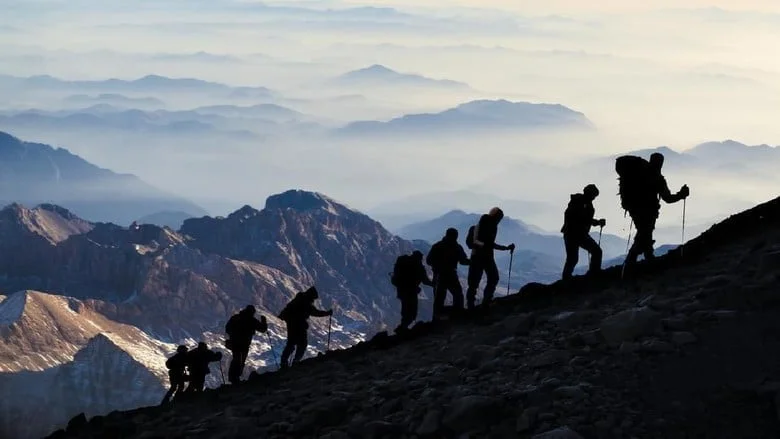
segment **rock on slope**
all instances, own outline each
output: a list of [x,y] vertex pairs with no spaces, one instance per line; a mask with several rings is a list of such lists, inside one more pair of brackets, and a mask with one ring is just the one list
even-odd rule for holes
[[[257,376],[247,387],[222,389],[167,409],[151,408],[113,414],[49,437],[152,437],[223,438],[250,435],[259,437],[384,438],[580,437],[589,438],[778,438],[780,399],[780,305],[775,289],[780,276],[780,203],[778,199],[731,218],[656,261],[641,264],[622,282],[619,268],[608,270],[600,277],[546,285],[528,284],[519,294],[498,300],[492,314],[434,327],[423,326],[402,343],[397,337],[378,337],[367,343],[303,363],[299,369]],[[557,429],[561,436],[546,433]]]

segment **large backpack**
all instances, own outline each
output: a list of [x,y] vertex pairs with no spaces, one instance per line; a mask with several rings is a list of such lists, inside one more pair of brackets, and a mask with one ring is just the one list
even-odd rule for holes
[[616,158],[615,169],[619,176],[619,192],[622,209],[629,211],[638,205],[637,204],[642,202],[643,193],[646,189],[651,171],[650,164],[647,160],[636,156],[627,155]]
[[472,225],[468,230],[465,242],[466,242],[466,244],[469,249],[473,249],[474,247],[474,239],[475,239],[474,235],[476,226]]
[[225,329],[225,333],[230,337],[232,337],[236,329],[237,322],[238,318],[238,314],[231,316],[226,324]]
[[413,266],[414,260],[411,255],[401,255],[396,260],[391,278],[391,283],[395,286],[406,284],[410,279],[414,270]]

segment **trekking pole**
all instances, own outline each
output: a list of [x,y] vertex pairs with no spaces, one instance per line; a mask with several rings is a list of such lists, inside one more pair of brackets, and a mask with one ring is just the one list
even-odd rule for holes
[[331,337],[332,319],[332,313],[329,317],[329,326],[327,343],[327,347],[326,352],[329,351],[330,341]]
[[226,383],[223,370],[223,363],[221,358],[220,361],[219,365],[220,369],[220,372],[223,384],[223,386],[227,384]]
[[600,227],[598,243],[599,247],[601,242],[603,230],[603,226]]
[[278,368],[282,368],[281,367],[280,363],[276,355],[269,332],[266,331],[266,333],[269,345],[270,348],[274,359],[274,361],[277,365]]
[[630,245],[631,239],[631,234],[633,222],[633,218],[630,223],[629,229],[629,233],[628,238],[626,250],[626,257],[622,266],[621,273],[621,280],[624,278],[625,270],[628,258],[628,253]]
[[513,250],[511,250],[510,253],[510,258],[508,274],[507,293],[506,292],[507,297],[509,295],[511,278],[511,272],[513,261]]
[[684,198],[683,201],[684,201],[683,206],[682,226],[681,239],[680,252],[681,258],[683,255],[685,240],[685,227],[686,207],[686,203],[687,199]]

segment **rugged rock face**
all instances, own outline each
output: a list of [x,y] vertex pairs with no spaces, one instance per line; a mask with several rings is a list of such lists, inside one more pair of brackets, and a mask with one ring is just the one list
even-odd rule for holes
[[258,263],[275,268],[307,285],[317,285],[320,291],[325,292],[324,303],[329,304],[334,297],[339,297],[338,306],[348,312],[355,322],[367,326],[370,333],[383,328],[381,324],[393,319],[398,310],[398,302],[394,295],[386,293],[393,288],[389,282],[389,274],[397,256],[420,247],[392,235],[377,222],[365,215],[338,203],[322,194],[293,190],[267,198],[265,209],[261,211],[245,206],[223,219],[206,218],[185,220],[180,232],[194,239],[189,245],[208,253]]
[[[286,327],[275,316],[297,292],[315,284],[321,292],[324,308],[335,307],[330,348],[347,347],[398,321],[398,301],[387,277],[399,252],[411,252],[414,245],[391,235],[372,220],[321,195],[297,191],[273,197],[263,212],[246,207],[223,219],[192,220],[192,233],[182,234],[149,224],[130,228],[84,221],[61,207],[44,205],[29,209],[15,203],[0,211],[0,291],[13,292],[0,297],[0,370],[5,388],[46,396],[45,386],[53,386],[52,396],[71,388],[90,398],[62,397],[61,409],[36,419],[49,431],[82,410],[91,415],[158,402],[167,383],[164,362],[180,342],[192,346],[201,339],[215,349],[224,349],[224,324],[232,314],[250,302],[269,319],[269,334],[256,337],[245,374],[257,368],[275,368],[286,334]],[[126,377],[111,373],[114,363],[77,362],[75,356],[102,334],[127,355],[120,362],[132,365]],[[311,322],[309,356],[326,350],[329,319],[313,318]],[[7,424],[0,433],[21,439],[45,433],[22,424]],[[0,419],[26,406],[20,398],[11,397],[0,406]],[[222,383],[215,364],[208,386]],[[430,316],[429,307],[421,306],[421,319]],[[100,398],[95,395],[104,388],[116,389]],[[37,289],[51,294],[24,291]]]
[[169,407],[141,409],[112,415],[49,437],[145,437],[150,435],[196,438],[238,437],[413,438],[511,437],[530,438],[748,438],[777,437],[780,433],[778,414],[780,399],[780,305],[775,288],[780,277],[780,203],[778,199],[727,220],[658,260],[641,264],[622,281],[619,267],[592,279],[579,278],[550,285],[528,284],[516,295],[498,299],[491,313],[436,325],[421,325],[405,338],[377,336],[372,341],[305,362],[298,369],[255,376],[247,386],[214,390],[199,398]]

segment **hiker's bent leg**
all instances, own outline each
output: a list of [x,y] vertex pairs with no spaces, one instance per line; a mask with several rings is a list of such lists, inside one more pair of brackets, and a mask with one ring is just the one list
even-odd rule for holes
[[578,261],[579,253],[579,242],[580,240],[570,236],[564,235],[564,243],[566,255],[566,259],[563,270],[562,279],[567,279],[571,277]]
[[243,366],[242,368],[240,356],[241,355],[240,350],[234,347],[231,351],[232,358],[229,367],[228,374],[228,378],[229,382],[234,383],[238,382],[242,373]]
[[440,315],[444,307],[446,297],[447,285],[447,280],[445,276],[440,273],[436,273],[433,280],[435,285],[434,292],[433,317],[435,318]]
[[282,352],[281,357],[281,367],[283,368],[289,366],[289,357],[293,352],[295,348],[295,341],[293,338],[295,333],[291,333],[291,327],[288,323],[287,328],[287,339],[286,344]]
[[492,300],[497,286],[500,278],[498,269],[494,258],[489,259],[491,260],[485,262],[485,269],[487,280],[486,286],[483,295],[483,305],[489,305]]
[[477,290],[479,286],[484,268],[484,263],[481,257],[472,257],[469,267],[467,280],[468,284],[466,297],[468,308],[472,309],[475,303]]
[[595,274],[601,270],[601,265],[602,261],[603,253],[601,249],[597,243],[592,237],[588,235],[581,242],[581,247],[591,254],[591,256],[588,274]]
[[451,292],[452,296],[453,304],[453,309],[459,311],[463,310],[464,304],[464,300],[462,287],[458,278],[457,271],[450,272],[446,276],[446,283],[447,289]]
[[295,355],[293,361],[295,363],[299,362],[305,354],[308,344],[308,333],[307,328],[302,328],[301,332],[296,336],[295,351]]

